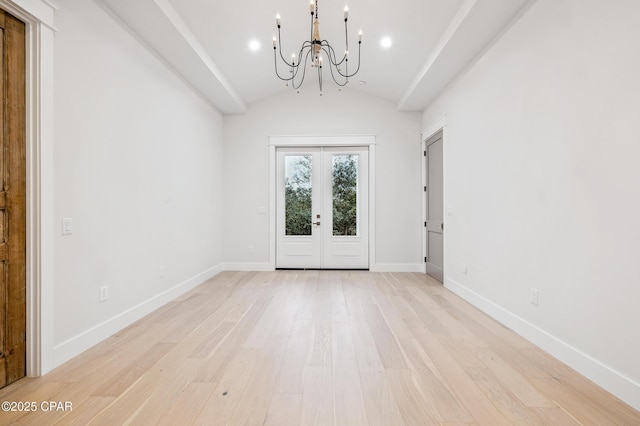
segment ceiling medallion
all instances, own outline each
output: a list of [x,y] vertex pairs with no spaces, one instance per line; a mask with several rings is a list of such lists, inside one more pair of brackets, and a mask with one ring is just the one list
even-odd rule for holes
[[[318,1],[311,0],[310,5],[311,24],[310,33],[310,39],[303,42],[298,55],[292,53],[290,63],[285,59],[282,53],[281,42],[281,17],[277,15],[276,20],[278,36],[273,38],[274,57],[276,74],[281,80],[285,81],[287,86],[291,83],[292,88],[298,91],[304,80],[309,62],[311,67],[317,70],[320,93],[322,97],[322,68],[328,65],[332,79],[339,87],[343,87],[349,83],[349,79],[358,73],[360,66],[360,54],[362,39],[362,30],[358,35],[358,61],[356,69],[353,73],[349,74],[348,23],[348,9],[345,5],[344,13],[345,33],[345,50],[341,58],[336,57],[335,49],[331,46],[327,40],[321,40],[319,32],[318,7]],[[289,77],[281,76],[278,69],[278,52],[281,59],[289,70]],[[302,70],[301,76],[297,75]]]

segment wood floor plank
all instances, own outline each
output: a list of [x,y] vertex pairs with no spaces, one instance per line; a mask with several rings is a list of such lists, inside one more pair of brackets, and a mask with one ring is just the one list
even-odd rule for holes
[[640,424],[637,414],[633,413],[627,413],[626,410],[619,412],[614,411],[606,405],[592,399],[584,395],[581,390],[566,386],[554,378],[531,378],[532,383],[543,393],[551,398],[566,412],[581,423],[586,424]]
[[437,337],[425,328],[418,327],[411,329],[415,337],[424,350],[433,361],[440,373],[440,376],[445,380],[445,384],[449,390],[463,406],[465,409],[476,421],[494,425],[508,425],[509,423],[505,417],[500,413],[489,399],[485,397],[476,384],[469,376],[465,370],[445,347],[439,341]]
[[471,423],[473,419],[451,393],[444,384],[433,372],[436,367],[420,347],[415,339],[401,341],[401,344],[410,362],[411,369],[416,372],[417,376],[423,385],[422,389],[425,396],[426,406],[429,410],[440,423],[454,422],[465,423]]
[[526,354],[527,359],[534,363],[547,372],[555,381],[559,385],[563,388],[572,390],[578,393],[581,399],[587,400],[590,406],[595,407],[611,419],[619,419],[625,424],[633,424],[636,420],[638,412],[622,401],[595,384],[585,377],[577,373],[571,368],[544,352],[536,349],[523,349],[519,352]]
[[236,322],[221,321],[217,326],[213,327],[213,330],[204,338],[200,341],[199,345],[190,352],[188,356],[194,358],[207,358],[237,325]]
[[130,422],[135,418],[138,411],[142,409],[154,392],[158,391],[158,386],[169,373],[167,370],[151,369],[146,372],[121,395],[114,399],[112,403],[106,407],[93,418],[90,424],[100,426],[106,426],[120,424],[124,425]]
[[71,401],[73,412],[0,412],[0,424],[115,425],[181,424],[278,425],[366,425],[381,426],[410,424],[467,425],[539,424],[548,425],[640,425],[640,413],[467,303],[423,273],[373,273],[365,271],[302,271],[238,272],[228,271],[219,274],[42,377],[24,379],[0,390],[0,401]]
[[543,425],[539,418],[520,401],[507,389],[499,382],[488,368],[470,368],[466,371],[471,378],[488,398],[512,424]]
[[236,354],[238,350],[252,331],[270,302],[272,296],[268,293],[265,293],[253,303],[251,307],[240,319],[238,325],[234,328],[234,332],[229,335],[207,359],[196,376],[196,381],[208,381],[212,382],[217,381],[220,376],[225,373],[225,370]]
[[171,349],[176,345],[172,343],[161,343],[155,345],[139,357],[135,359],[128,365],[112,376],[112,379],[107,382],[93,393],[93,396],[119,396],[125,392],[131,385],[137,381],[141,374],[145,372]]
[[6,401],[15,402],[36,402],[36,410],[32,411],[20,410],[16,409],[14,410],[0,411],[0,420],[2,420],[2,424],[10,424],[14,422],[30,422],[33,417],[36,423],[43,414],[39,407],[40,402],[50,400],[49,396],[58,393],[65,387],[65,383],[61,382],[47,382],[33,388],[28,394],[24,393],[29,389],[22,388],[22,392],[18,392],[14,395],[9,395],[3,398],[2,402]]
[[332,372],[331,366],[327,365],[307,365],[305,371],[305,381],[302,401],[301,418],[301,424],[306,425],[334,425],[334,416]]
[[406,369],[407,365],[401,349],[396,340],[396,338],[381,313],[377,305],[364,305],[363,308],[382,362],[385,368],[397,368]]
[[[113,403],[116,397],[108,397],[90,396],[80,404],[74,404],[73,411],[67,413],[54,422],[49,419],[47,422],[43,422],[42,424],[49,424],[69,426],[85,426],[100,412]],[[30,423],[33,419],[29,419]]]
[[369,424],[373,426],[399,425],[403,423],[402,417],[389,383],[389,379],[385,375],[385,370],[375,346],[354,346],[357,360],[365,408]]
[[284,285],[290,287],[290,292],[288,297],[281,309],[280,314],[273,329],[273,336],[288,336],[291,334],[293,325],[298,315],[301,306],[304,300],[304,297],[306,286],[304,282],[297,281],[294,276],[286,276]]
[[478,349],[476,354],[481,360],[501,382],[505,386],[523,403],[529,407],[546,407],[553,408],[558,406],[554,402],[540,393],[528,380],[528,379],[494,352],[488,349]]
[[311,342],[312,332],[312,322],[304,318],[295,321],[285,354],[284,365],[287,367],[282,369],[277,383],[275,392],[283,394],[302,394],[304,386],[304,373],[305,367],[308,363],[308,355]]
[[237,351],[221,377],[220,381],[209,399],[207,400],[203,409],[198,415],[193,424],[200,425],[210,425],[214,420],[220,424],[232,424],[231,421],[234,411],[242,403],[242,395],[249,384],[259,360],[259,350],[251,348],[238,348]]
[[252,375],[249,380],[250,386],[246,387],[241,397],[241,403],[236,408],[233,414],[230,424],[239,425],[258,425],[263,424],[267,414],[271,398],[273,394],[284,360],[284,354],[287,344],[287,337],[274,337],[261,349],[258,352],[259,359]]
[[412,371],[409,369],[386,369],[385,374],[395,398],[405,424],[408,425],[438,425],[440,422],[436,418],[434,413],[429,411],[429,404],[425,399],[423,394],[415,383]]
[[566,411],[561,408],[557,407],[534,407],[530,409],[537,416],[544,425],[558,425],[573,426],[582,425],[573,416],[569,415]]
[[331,299],[331,323],[348,323],[348,313],[342,281],[342,274],[336,271],[332,271],[330,283]]
[[315,301],[313,317],[313,327],[312,331],[313,335],[309,365],[331,365],[331,294],[330,290],[327,286],[325,280],[321,280],[318,284]]
[[264,424],[266,426],[296,426],[300,424],[300,414],[302,402],[302,394],[276,394],[272,397]]
[[166,416],[168,411],[173,411],[172,407],[176,401],[184,391],[192,383],[196,373],[203,359],[192,358],[188,358],[177,364],[162,366],[158,363],[154,365],[154,368],[160,371],[169,373],[159,377],[156,385],[156,389],[150,396],[142,407],[136,413],[132,420],[132,424],[159,424]]
[[389,281],[376,274],[376,285],[371,289],[375,302],[385,319],[386,323],[397,339],[403,339],[412,337],[406,327],[401,314],[391,302],[390,297],[400,294],[394,289],[388,289]]
[[305,286],[302,300],[296,314],[296,319],[305,319],[312,321],[314,317],[315,300],[317,295],[317,290],[318,286],[317,277],[313,275],[303,274],[296,274],[295,276],[300,282],[304,282],[304,286]]
[[333,353],[332,357],[333,361],[333,391],[335,402],[335,422],[338,424],[353,425],[368,425],[366,411],[365,411],[358,366],[352,340],[350,328],[348,323],[337,322],[332,324],[332,332],[333,340],[332,345]]
[[172,426],[180,424],[187,425],[194,424],[211,396],[214,393],[217,383],[203,382],[190,382],[180,393],[176,399],[165,412],[161,412],[162,416],[157,425]]

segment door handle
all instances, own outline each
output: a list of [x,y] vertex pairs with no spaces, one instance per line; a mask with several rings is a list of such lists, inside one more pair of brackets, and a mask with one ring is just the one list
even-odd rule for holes
[[442,222],[440,226],[441,230],[442,232],[444,229],[444,225]]
[[320,221],[316,222],[313,222],[313,225],[318,225],[319,226],[320,225]]

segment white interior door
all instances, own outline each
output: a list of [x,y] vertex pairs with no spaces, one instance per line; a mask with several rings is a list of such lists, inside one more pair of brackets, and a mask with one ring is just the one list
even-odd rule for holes
[[369,269],[368,238],[368,151],[367,147],[341,148],[278,148],[277,153],[277,183],[276,206],[277,212],[276,235],[276,268],[331,269]]
[[426,269],[427,273],[437,279],[438,281],[443,282],[443,234],[444,230],[443,215],[443,157],[442,132],[440,131],[426,142],[427,182],[427,262]]

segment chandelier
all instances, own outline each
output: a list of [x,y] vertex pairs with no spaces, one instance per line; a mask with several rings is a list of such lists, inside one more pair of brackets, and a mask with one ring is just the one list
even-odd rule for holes
[[[345,5],[344,13],[345,35],[345,47],[344,54],[338,58],[334,49],[327,40],[321,40],[319,30],[318,1],[310,0],[311,25],[310,30],[310,39],[303,42],[297,56],[293,52],[290,63],[283,57],[281,43],[281,19],[279,13],[276,18],[277,36],[273,36],[273,42],[275,69],[277,77],[286,82],[287,87],[291,83],[292,88],[299,91],[305,77],[308,65],[317,70],[320,93],[322,97],[322,70],[328,65],[332,79],[341,88],[348,84],[350,78],[357,74],[360,68],[360,51],[362,40],[362,30],[358,35],[358,62],[354,73],[349,73],[348,15],[348,9]],[[283,77],[280,73],[278,67],[278,52],[282,61],[289,70],[289,75]]]

